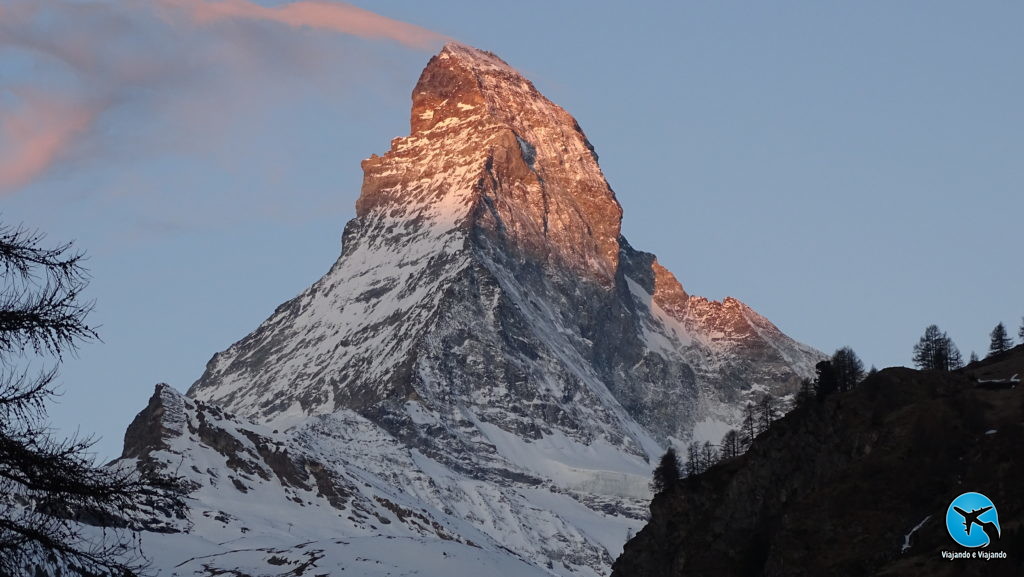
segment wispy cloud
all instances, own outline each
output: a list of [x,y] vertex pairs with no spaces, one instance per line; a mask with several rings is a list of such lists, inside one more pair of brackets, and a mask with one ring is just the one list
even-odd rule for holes
[[227,20],[258,20],[281,23],[289,26],[325,30],[368,38],[389,39],[415,49],[430,49],[446,39],[443,35],[415,25],[391,19],[345,3],[316,0],[304,0],[271,7],[263,6],[247,0],[157,0],[161,5],[177,8],[187,12],[197,23],[210,23]]
[[[431,50],[446,39],[443,35],[339,2],[306,0],[269,7],[246,0],[149,0],[139,1],[7,0],[0,8],[0,194],[10,193],[47,174],[58,163],[74,156],[111,114],[125,108],[144,109],[155,123],[159,115],[173,109],[178,117],[162,120],[182,130],[204,126],[235,109],[249,106],[260,97],[238,98],[242,94],[264,94],[259,89],[271,78],[315,73],[324,62],[344,61],[344,55],[331,54],[329,59],[315,52],[320,45],[308,34],[318,32],[391,41],[412,49]],[[5,59],[32,63],[8,73],[4,68]],[[215,113],[209,103],[231,103]]]
[[13,90],[21,104],[16,110],[0,118],[0,141],[6,145],[0,149],[0,190],[15,189],[28,183],[42,174],[66,153],[72,143],[89,129],[102,107],[83,102],[63,101],[51,95],[27,89]]

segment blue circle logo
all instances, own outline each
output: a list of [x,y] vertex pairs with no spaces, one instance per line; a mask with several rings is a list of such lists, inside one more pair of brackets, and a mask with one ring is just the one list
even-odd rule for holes
[[1000,537],[1001,531],[999,524],[997,511],[994,504],[988,497],[976,492],[968,492],[959,496],[951,502],[946,515],[946,526],[951,537],[962,546],[970,548],[985,547]]

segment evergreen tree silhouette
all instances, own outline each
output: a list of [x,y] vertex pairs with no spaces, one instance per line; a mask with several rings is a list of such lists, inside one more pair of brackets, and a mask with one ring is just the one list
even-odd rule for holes
[[948,371],[960,368],[963,364],[959,350],[946,333],[942,331],[935,325],[930,325],[914,348],[913,363],[921,370],[937,370]]
[[840,392],[845,392],[851,390],[859,383],[863,376],[864,372],[863,363],[853,350],[849,347],[844,347],[835,351],[831,359],[832,365],[835,375],[837,387]]
[[1009,336],[1003,323],[999,322],[990,334],[990,347],[988,356],[992,356],[1006,351],[1013,347],[1013,341]]
[[653,473],[653,477],[651,485],[652,489],[655,493],[660,493],[674,489],[679,484],[680,478],[680,468],[678,458],[674,448],[669,447],[663,455]]

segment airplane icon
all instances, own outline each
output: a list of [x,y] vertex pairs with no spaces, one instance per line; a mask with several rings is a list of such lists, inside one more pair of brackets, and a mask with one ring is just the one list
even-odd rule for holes
[[973,510],[969,513],[961,508],[954,506],[953,508],[958,514],[964,518],[964,524],[967,535],[970,535],[972,527],[975,524],[982,528],[988,537],[990,542],[999,538],[1000,534],[999,528],[992,522],[979,520],[980,516],[993,508],[989,506]]

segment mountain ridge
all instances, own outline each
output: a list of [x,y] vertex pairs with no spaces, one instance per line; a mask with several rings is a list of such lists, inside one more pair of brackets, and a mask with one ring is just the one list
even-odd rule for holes
[[[451,43],[430,60],[413,91],[410,136],[393,139],[389,152],[363,160],[364,182],[355,217],[344,226],[341,255],[326,274],[231,347],[214,355],[185,396],[161,386],[129,431],[122,466],[186,472],[191,488],[190,512],[165,555],[197,547],[192,541],[257,543],[244,566],[257,569],[277,554],[309,562],[300,539],[322,542],[322,560],[348,558],[315,532],[283,530],[279,517],[295,517],[312,528],[336,525],[332,536],[414,540],[424,551],[445,551],[464,562],[478,550],[497,565],[524,563],[542,575],[604,575],[627,534],[641,526],[652,462],[668,445],[716,439],[738,421],[742,404],[766,394],[786,397],[824,355],[787,337],[769,321],[736,299],[714,301],[690,295],[654,255],[634,249],[621,233],[622,207],[602,174],[596,154],[576,120],[495,55]],[[229,552],[207,543],[213,571],[227,567]],[[251,511],[246,503],[258,497],[262,504]]]

